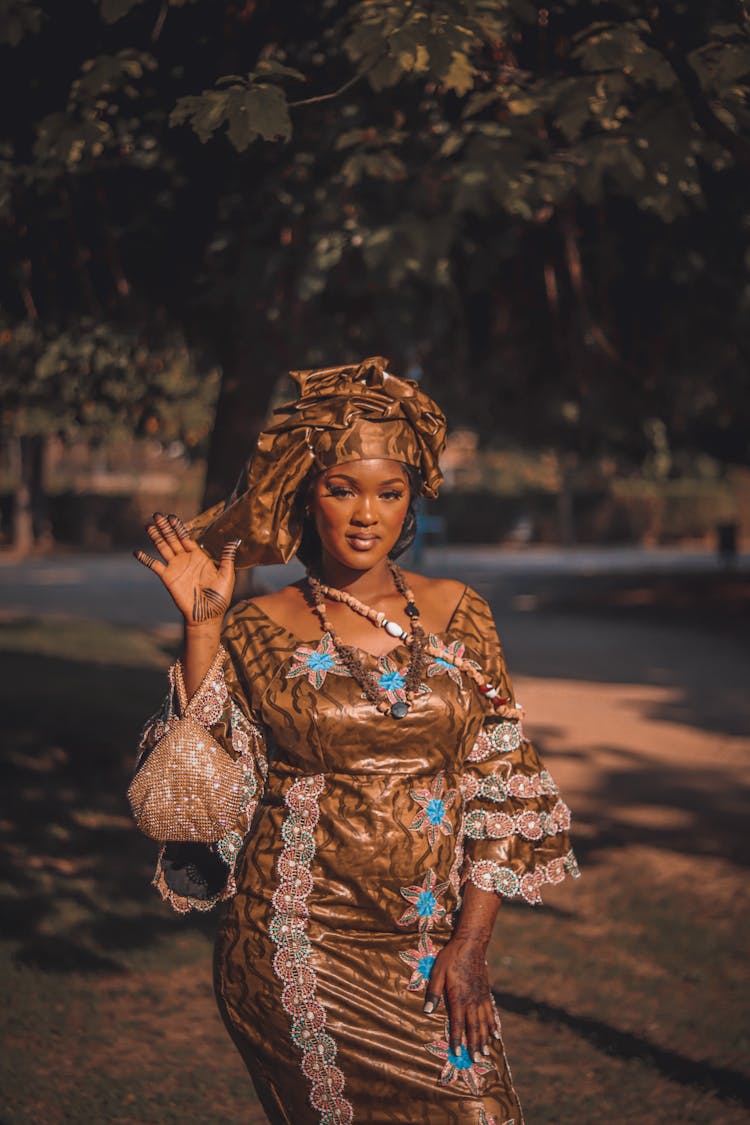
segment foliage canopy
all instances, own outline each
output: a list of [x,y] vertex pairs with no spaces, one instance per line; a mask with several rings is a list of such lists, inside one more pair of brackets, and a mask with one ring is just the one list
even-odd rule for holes
[[[748,183],[750,164],[750,18],[742,0],[637,4],[628,0],[569,0],[540,7],[525,0],[360,1],[258,0],[106,0],[71,17],[51,0],[0,0],[5,104],[15,108],[3,131],[0,167],[3,249],[13,268],[3,291],[6,373],[20,403],[25,380],[10,342],[31,326],[38,339],[37,366],[71,334],[126,333],[135,325],[184,334],[198,357],[221,364],[223,379],[212,453],[212,480],[219,493],[233,477],[281,371],[386,351],[402,371],[423,369],[455,421],[477,425],[489,436],[549,443],[575,454],[608,453],[628,464],[679,450],[747,461],[750,279]],[[118,377],[131,383],[133,402],[143,399],[142,372],[126,363]],[[77,377],[67,362],[58,381],[63,401]]]

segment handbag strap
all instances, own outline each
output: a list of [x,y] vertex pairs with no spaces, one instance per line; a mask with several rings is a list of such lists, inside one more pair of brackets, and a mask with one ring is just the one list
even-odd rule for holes
[[219,645],[217,652],[195,693],[188,699],[185,685],[183,668],[181,660],[177,660],[170,670],[170,676],[176,692],[181,718],[186,717],[195,711],[204,692],[210,682],[221,669],[228,654],[222,645]]

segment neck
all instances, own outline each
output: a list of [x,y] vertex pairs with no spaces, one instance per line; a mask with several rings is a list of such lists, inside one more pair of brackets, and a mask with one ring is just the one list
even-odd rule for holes
[[361,601],[366,602],[391,594],[394,587],[392,575],[386,557],[367,570],[356,570],[345,566],[324,552],[319,571],[319,577],[323,583],[351,594]]

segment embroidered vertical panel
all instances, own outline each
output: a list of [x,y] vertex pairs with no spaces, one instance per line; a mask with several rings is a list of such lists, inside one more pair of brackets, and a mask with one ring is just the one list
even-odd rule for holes
[[291,1019],[291,1038],[302,1054],[301,1068],[310,1085],[309,1102],[320,1114],[320,1125],[349,1125],[353,1120],[353,1106],[344,1096],[345,1079],[342,1071],[335,1063],[337,1050],[335,1041],[325,1029],[326,1017],[325,1010],[317,998],[317,977],[311,961],[311,944],[306,931],[309,914],[308,899],[312,889],[311,863],[315,853],[314,830],[320,815],[318,798],[324,787],[323,775],[318,774],[298,778],[284,795],[288,813],[282,825],[281,834],[284,843],[277,862],[279,882],[272,899],[274,911],[268,932],[277,949],[273,959],[273,970],[282,985],[282,1006]]

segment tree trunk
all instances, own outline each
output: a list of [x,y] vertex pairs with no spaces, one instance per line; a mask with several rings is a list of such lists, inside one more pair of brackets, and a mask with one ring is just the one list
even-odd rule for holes
[[560,471],[560,481],[557,499],[558,532],[561,545],[565,547],[573,547],[576,542],[573,483],[574,479],[574,468],[576,461],[575,457],[564,453],[561,458]]
[[251,453],[258,434],[266,423],[269,405],[276,382],[283,369],[267,347],[242,347],[242,340],[225,342],[220,353],[222,376],[208,455],[203,501],[203,506],[208,507],[224,498],[232,489]]
[[45,435],[20,435],[15,438],[13,445],[14,474],[16,483],[13,502],[12,529],[12,547],[15,553],[24,556],[30,553],[36,543],[52,539],[44,477],[44,469],[47,440]]

